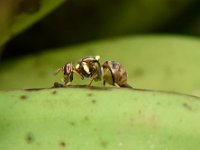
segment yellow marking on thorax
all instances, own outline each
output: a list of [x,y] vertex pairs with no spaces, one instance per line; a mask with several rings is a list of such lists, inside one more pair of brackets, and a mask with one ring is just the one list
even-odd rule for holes
[[78,63],[75,68],[78,69],[80,66]]
[[100,60],[100,56],[96,55],[98,56],[95,56],[96,61],[97,60]]
[[83,67],[85,72],[88,74],[90,74],[89,68],[86,63],[83,63]]

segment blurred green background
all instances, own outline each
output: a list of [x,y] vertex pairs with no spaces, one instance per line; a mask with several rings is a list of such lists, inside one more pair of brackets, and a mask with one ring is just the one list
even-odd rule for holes
[[[56,68],[61,66],[67,61],[73,61],[74,64],[82,57],[89,55],[101,54],[102,62],[106,60],[113,60],[120,61],[128,71],[130,84],[137,88],[144,88],[179,92],[196,95],[200,95],[200,86],[199,71],[200,59],[198,59],[200,47],[199,41],[200,29],[200,0],[99,0],[33,0],[0,0],[0,51],[1,55],[0,64],[0,89],[4,90],[41,87],[48,87],[52,85],[54,81],[58,81],[61,76],[55,77],[51,74]],[[83,83],[78,78],[74,83],[78,84]]]

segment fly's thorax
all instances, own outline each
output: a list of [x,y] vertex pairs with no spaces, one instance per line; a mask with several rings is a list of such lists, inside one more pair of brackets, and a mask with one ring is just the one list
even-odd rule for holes
[[97,80],[101,80],[101,67],[99,62],[96,57],[88,56],[88,57],[81,59],[77,64],[75,68],[76,72],[77,72],[83,76],[87,78],[92,78],[97,81]]
[[84,58],[81,59],[81,61],[86,62],[95,62],[100,60],[100,56],[96,55],[98,56],[88,56]]

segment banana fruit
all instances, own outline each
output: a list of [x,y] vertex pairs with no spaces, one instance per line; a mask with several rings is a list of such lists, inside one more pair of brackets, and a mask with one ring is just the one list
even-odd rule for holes
[[143,90],[135,90],[119,88],[113,88],[84,87],[80,88],[65,88],[32,90],[0,91],[0,149],[3,150],[42,150],[46,149],[51,150],[63,149],[72,150],[100,150],[104,149],[115,150],[130,150],[134,149],[141,150],[179,150],[200,149],[200,98],[186,95],[163,92]]

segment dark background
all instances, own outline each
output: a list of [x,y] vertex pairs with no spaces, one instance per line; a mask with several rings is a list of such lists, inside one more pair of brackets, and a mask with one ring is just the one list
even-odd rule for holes
[[[72,0],[66,2],[60,7],[22,33],[10,40],[4,47],[3,53],[1,57],[1,60],[11,59],[18,56],[30,54],[58,47],[62,47],[82,43],[89,41],[99,40],[113,37],[117,37],[129,35],[148,34],[176,34],[194,36],[198,37],[200,34],[200,0],[193,0],[183,7],[181,3],[185,0],[163,0],[166,1],[164,6],[153,4],[151,6],[147,4],[148,0],[136,0],[132,1],[128,0],[120,1],[122,0],[90,0],[84,1],[80,0],[72,1]],[[39,6],[33,4],[29,11],[33,11],[37,10]],[[151,14],[151,10],[156,11]],[[148,9],[151,7],[155,7],[156,8]],[[152,14],[156,15],[157,14],[156,18]],[[152,1],[156,3],[156,0]]]

